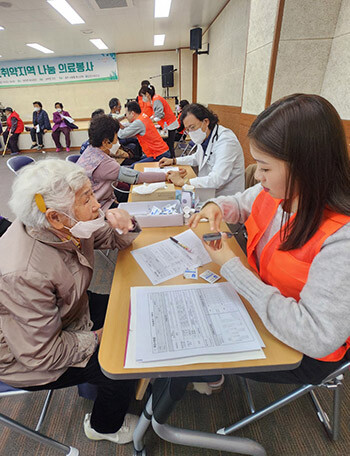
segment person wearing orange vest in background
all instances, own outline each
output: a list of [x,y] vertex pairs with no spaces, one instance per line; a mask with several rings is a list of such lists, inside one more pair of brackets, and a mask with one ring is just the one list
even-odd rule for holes
[[248,235],[247,254],[249,265],[259,274],[260,279],[244,266],[229,247],[226,234],[220,240],[205,245],[213,261],[221,266],[221,273],[243,297],[249,301],[269,331],[282,342],[303,353],[303,358],[299,368],[289,371],[244,374],[245,377],[260,381],[283,383],[318,384],[326,377],[349,358],[350,333],[350,165],[345,135],[341,120],[334,107],[325,99],[317,95],[295,94],[276,101],[258,116],[251,126],[248,134],[251,154],[257,163],[256,178],[261,183],[233,196],[222,196],[208,202],[198,215],[194,215],[190,221],[190,226],[195,229],[201,217],[208,217],[211,231],[219,231],[222,218],[229,223],[245,223]]
[[144,113],[150,117],[154,114],[151,103],[150,101],[143,101],[143,97],[141,91],[142,88],[150,85],[150,83],[148,80],[145,80],[141,81],[141,88],[138,93],[136,100],[140,106],[142,114],[143,113]]
[[156,122],[164,129],[165,123],[168,131],[168,137],[166,141],[169,147],[170,155],[171,159],[175,156],[174,151],[174,143],[176,131],[179,126],[179,123],[176,117],[168,103],[164,98],[157,94],[155,94],[155,90],[153,86],[149,85],[150,86],[143,86],[140,91],[142,95],[144,102],[152,102],[152,107],[154,112],[153,119]]
[[144,155],[139,162],[152,162],[159,161],[162,157],[170,158],[170,154],[168,146],[163,140],[157,130],[152,121],[146,114],[142,113],[140,107],[136,101],[131,101],[126,104],[126,118],[130,124],[125,127],[121,124],[121,128],[118,132],[118,137],[122,139],[136,136],[142,148]]
[[19,134],[24,131],[24,126],[23,122],[16,111],[15,111],[10,107],[5,107],[5,113],[7,117],[7,129],[3,132],[3,136],[5,144],[7,143],[7,148],[11,150],[11,155],[17,155],[19,152],[18,146],[18,142]]

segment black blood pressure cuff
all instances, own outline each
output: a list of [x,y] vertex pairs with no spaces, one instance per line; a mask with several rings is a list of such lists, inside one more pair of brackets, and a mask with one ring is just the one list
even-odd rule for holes
[[119,172],[117,180],[121,182],[127,183],[132,185],[136,183],[138,179],[140,172],[135,170],[134,169],[123,166],[121,166]]

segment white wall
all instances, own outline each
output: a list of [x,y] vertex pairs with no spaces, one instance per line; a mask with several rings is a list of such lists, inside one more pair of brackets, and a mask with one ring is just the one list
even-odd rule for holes
[[[283,18],[272,97],[272,102],[289,94],[299,92],[320,94],[332,44],[341,2],[341,0],[313,0],[305,2],[305,0],[286,0]],[[335,76],[343,62],[331,73]]]
[[328,99],[337,109],[342,119],[350,120],[350,0],[342,0],[336,27],[328,61],[321,90],[321,95]]
[[278,0],[251,0],[250,9],[248,40],[242,106],[242,112],[252,114],[258,114],[264,109],[272,47],[276,18],[278,4]]
[[181,91],[179,94],[180,99],[187,99],[191,104],[192,100],[192,68],[193,50],[187,49],[180,49],[179,52],[181,56]]
[[[108,102],[111,97],[118,97],[124,105],[126,99],[135,97],[140,87],[140,80],[161,74],[161,65],[174,65],[174,68],[178,68],[178,56],[176,51],[164,51],[160,52],[134,53],[117,55],[118,81],[85,82],[78,83],[6,88],[0,88],[0,100],[3,105],[13,107],[21,116],[23,120],[31,120],[33,108],[32,102],[38,100],[43,103],[44,109],[48,111],[50,119],[54,110],[54,103],[58,101],[62,102],[65,108],[69,111],[73,118],[89,117],[92,111],[98,108],[104,108],[108,113]],[[170,88],[169,95],[178,95],[178,72],[174,72],[174,88]],[[160,77],[150,80],[156,88],[157,93],[163,94]],[[187,76],[182,81],[186,88]],[[187,64],[186,58],[182,66]],[[191,79],[192,74],[190,69]]]
[[198,56],[198,82],[197,101],[204,104],[210,103],[237,106],[241,106],[244,69],[248,26],[249,8],[250,0],[231,0],[222,12],[202,38],[202,46],[204,51],[208,46],[204,43],[210,42],[209,55],[204,54]]

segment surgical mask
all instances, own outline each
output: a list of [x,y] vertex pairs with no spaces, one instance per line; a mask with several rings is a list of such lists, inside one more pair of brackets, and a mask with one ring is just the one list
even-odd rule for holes
[[115,119],[118,119],[119,115],[118,113],[111,113],[111,117]]
[[116,155],[116,154],[120,147],[120,144],[118,140],[115,144],[112,144],[112,147],[108,150],[110,151],[110,155]]
[[99,217],[95,219],[87,221],[78,221],[69,215],[64,213],[67,216],[76,222],[76,223],[72,228],[66,227],[75,238],[84,239],[89,239],[92,235],[92,234],[105,225],[105,217],[103,211],[99,208]]
[[62,110],[63,109],[60,108],[56,109],[56,112],[61,112]]
[[148,98],[146,96],[142,96],[142,99],[144,103],[148,102]]
[[189,135],[192,141],[196,144],[202,144],[203,142],[206,138],[206,133],[200,128],[197,129],[197,130],[189,132]]
[[36,111],[36,112],[40,111],[40,107],[34,107],[34,111]]

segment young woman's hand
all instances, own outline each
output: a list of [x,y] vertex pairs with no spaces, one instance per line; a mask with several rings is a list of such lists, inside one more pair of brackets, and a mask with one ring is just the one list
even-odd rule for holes
[[212,241],[208,243],[203,241],[204,246],[211,258],[213,262],[217,264],[221,267],[228,261],[236,256],[235,254],[231,249],[228,243],[228,236],[224,233],[220,240]]
[[190,218],[189,223],[189,228],[196,228],[201,218],[207,218],[209,221],[210,230],[215,232],[221,231],[220,226],[222,219],[222,213],[220,207],[214,203],[207,203],[204,207],[200,212],[195,214]]

